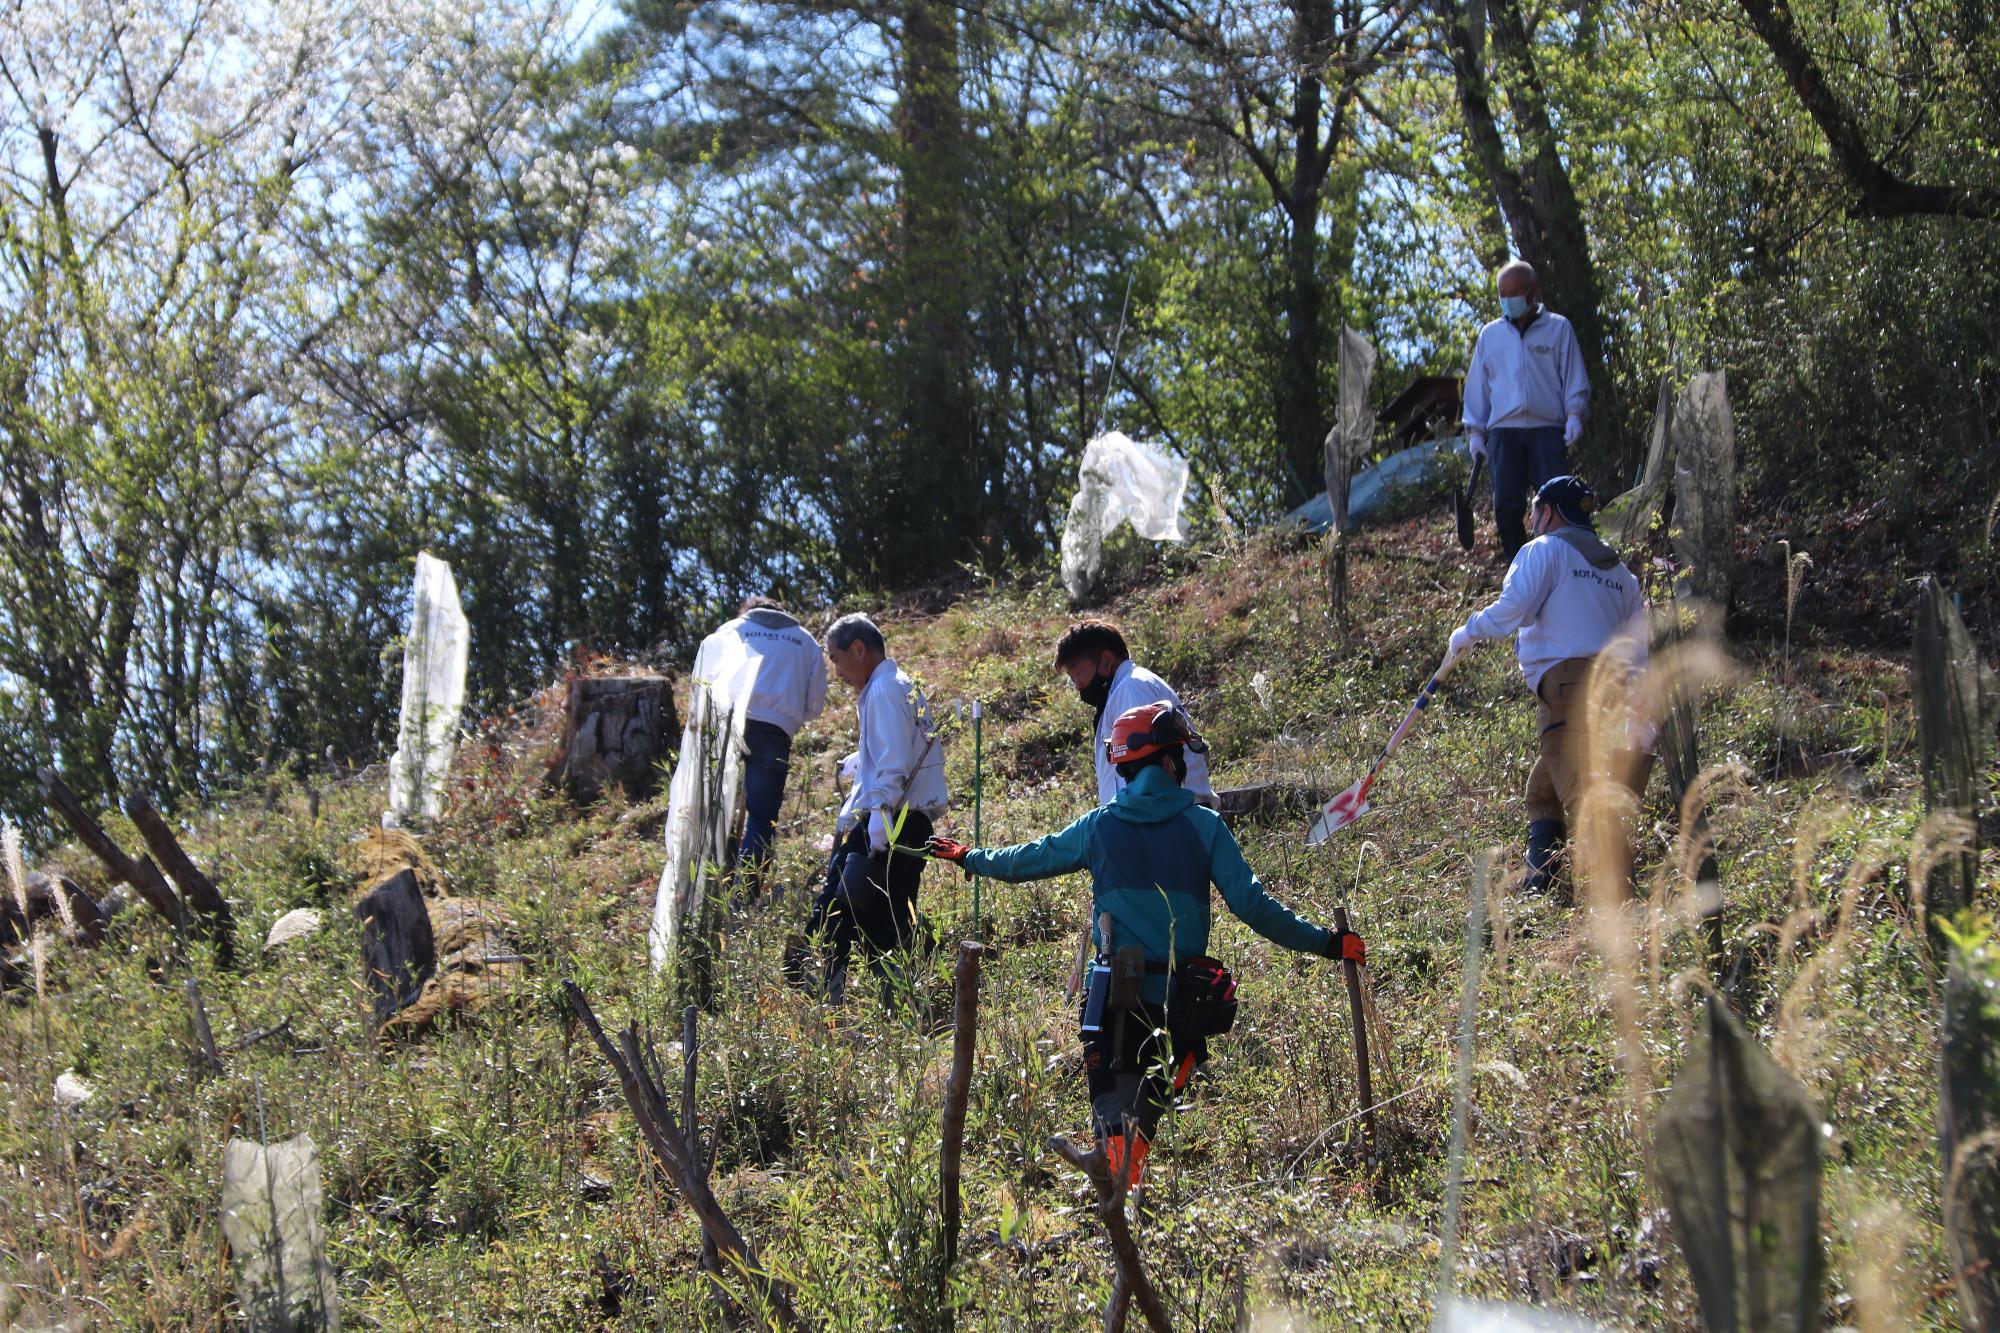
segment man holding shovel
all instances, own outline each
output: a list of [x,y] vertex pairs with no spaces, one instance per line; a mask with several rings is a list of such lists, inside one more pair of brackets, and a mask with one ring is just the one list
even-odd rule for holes
[[1531,265],[1517,259],[1503,266],[1495,277],[1502,317],[1485,325],[1477,337],[1465,383],[1462,417],[1475,461],[1490,457],[1496,527],[1506,559],[1511,562],[1528,538],[1523,519],[1528,495],[1551,477],[1566,470],[1566,451],[1579,440],[1590,397],[1586,367],[1570,321],[1542,306],[1540,283]]
[[1113,1175],[1135,1186],[1161,1114],[1206,1052],[1206,1040],[1227,1030],[1235,1015],[1235,984],[1221,964],[1205,956],[1211,924],[1211,886],[1219,889],[1228,908],[1260,935],[1295,951],[1362,963],[1366,954],[1358,935],[1309,924],[1267,894],[1220,815],[1199,805],[1185,785],[1190,757],[1207,749],[1181,709],[1157,701],[1128,710],[1115,718],[1105,750],[1123,784],[1113,800],[1040,841],[999,849],[975,849],[942,837],[930,841],[933,855],[957,862],[968,872],[1015,883],[1089,869],[1093,879],[1092,921],[1098,961],[1084,1000],[1082,1034],[1094,1125]]
[[[1448,653],[1454,659],[1481,641],[1517,634],[1517,655],[1525,681],[1538,700],[1539,754],[1526,785],[1527,841],[1524,892],[1544,892],[1553,884],[1556,858],[1592,774],[1593,759],[1580,736],[1593,673],[1610,670],[1630,679],[1645,668],[1648,658],[1646,603],[1638,581],[1594,530],[1592,488],[1575,476],[1560,476],[1547,481],[1535,495],[1532,534],[1508,570],[1499,597],[1451,634]],[[1633,737],[1628,723],[1618,717],[1608,760],[1611,778],[1640,793],[1651,769],[1650,737]]]

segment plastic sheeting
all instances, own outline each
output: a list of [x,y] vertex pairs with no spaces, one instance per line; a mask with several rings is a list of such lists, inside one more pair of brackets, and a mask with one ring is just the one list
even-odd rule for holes
[[1150,540],[1184,541],[1186,536],[1180,514],[1190,474],[1186,461],[1155,446],[1135,441],[1116,431],[1094,437],[1086,447],[1079,474],[1079,487],[1069,509],[1061,544],[1061,574],[1072,600],[1086,599],[1100,572],[1102,541],[1128,519],[1137,535]]
[[1325,441],[1325,477],[1331,526],[1336,535],[1346,532],[1349,521],[1350,482],[1354,462],[1365,455],[1372,440],[1374,422],[1368,399],[1378,353],[1361,333],[1343,324],[1338,351],[1338,396],[1336,420]]
[[1663,376],[1659,388],[1644,469],[1637,485],[1607,503],[1598,516],[1599,532],[1614,547],[1625,545],[1643,536],[1650,529],[1666,495],[1669,478],[1669,435],[1674,413],[1674,398],[1669,377]]
[[[1467,442],[1463,436],[1429,441],[1390,455],[1380,463],[1360,471],[1351,480],[1348,493],[1347,521],[1357,525],[1385,508],[1398,492],[1423,485],[1439,473],[1446,456],[1466,453]],[[1329,498],[1324,492],[1290,512],[1285,522],[1315,533],[1326,531],[1334,523]]]
[[1679,596],[1694,595],[1722,611],[1727,609],[1733,584],[1736,498],[1736,470],[1733,418],[1728,402],[1725,372],[1713,371],[1694,375],[1676,401],[1669,431],[1675,482],[1675,551],[1682,568]]
[[1953,944],[1945,983],[1939,1111],[1944,1230],[1959,1294],[1963,1324],[1970,1329],[2000,1327],[2000,1006],[1993,1001],[2000,990],[2000,947],[1987,940],[1969,949]]
[[1963,819],[1970,834],[1959,853],[1943,855],[1927,886],[1931,912],[1942,919],[1976,902],[1981,790],[2000,703],[2000,684],[1981,658],[1950,596],[1933,576],[1919,584],[1911,678],[1918,733],[1925,810],[1930,814],[1949,813]]
[[321,1219],[323,1199],[317,1148],[307,1134],[269,1145],[232,1137],[226,1145],[223,1169],[221,1225],[235,1261],[237,1296],[253,1333],[317,1329],[337,1333],[341,1325],[336,1279],[326,1256]]
[[452,758],[464,700],[469,651],[469,630],[449,565],[425,552],[417,557],[410,627],[405,646],[401,720],[398,733],[398,747],[390,763],[389,814],[398,823],[432,820],[439,814],[439,795]]
[[648,940],[652,968],[662,972],[672,960],[682,924],[703,906],[708,880],[728,867],[731,854],[730,839],[740,792],[745,712],[762,658],[747,650],[739,636],[711,635],[698,652],[691,675],[689,703],[678,757],[669,790],[669,812],[665,830],[667,860],[660,880]]
[[1709,1330],[1811,1333],[1819,1327],[1824,1266],[1819,1215],[1821,1121],[1802,1084],[1764,1052],[1718,998],[1709,997],[1706,1039],[1695,1041],[1656,1118],[1654,1153],[1658,1179]]

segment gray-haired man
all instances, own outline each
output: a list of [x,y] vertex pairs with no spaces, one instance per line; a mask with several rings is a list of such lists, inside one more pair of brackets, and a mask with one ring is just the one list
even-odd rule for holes
[[825,645],[835,674],[856,692],[858,746],[856,779],[840,814],[826,885],[816,903],[810,928],[834,948],[828,969],[829,993],[836,996],[854,938],[861,937],[875,956],[909,945],[915,937],[917,895],[934,821],[943,816],[948,804],[942,744],[932,726],[924,696],[912,678],[887,656],[885,640],[877,626],[865,615],[851,614],[839,618],[826,632]]
[[1505,558],[1510,562],[1528,539],[1525,520],[1528,497],[1554,476],[1568,473],[1567,450],[1580,438],[1591,392],[1582,355],[1570,321],[1541,305],[1541,285],[1531,265],[1517,259],[1503,266],[1495,277],[1502,317],[1485,325],[1478,336],[1465,382],[1463,418],[1474,457],[1490,455],[1496,526]]

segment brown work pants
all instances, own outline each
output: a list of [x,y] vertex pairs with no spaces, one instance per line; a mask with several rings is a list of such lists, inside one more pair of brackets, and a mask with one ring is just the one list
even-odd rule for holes
[[[1584,713],[1595,657],[1565,658],[1542,677],[1537,690],[1539,753],[1524,790],[1528,821],[1554,820],[1573,823],[1588,777],[1589,756],[1585,754]],[[1652,753],[1621,748],[1610,750],[1607,760],[1609,771],[1594,775],[1621,782],[1637,796],[1642,794],[1654,761]]]

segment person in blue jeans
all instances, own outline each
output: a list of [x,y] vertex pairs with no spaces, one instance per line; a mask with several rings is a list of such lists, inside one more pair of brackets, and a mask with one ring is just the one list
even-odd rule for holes
[[738,854],[752,902],[758,897],[769,861],[788,771],[793,735],[822,711],[829,683],[827,666],[816,638],[772,598],[754,595],[740,603],[739,614],[705,639],[696,657],[694,674],[698,679],[747,681],[749,693],[744,709],[742,777],[745,818]]
[[[1020,846],[980,850],[941,836],[930,839],[931,855],[958,863],[965,872],[1016,883],[1089,869],[1093,879],[1092,935],[1103,963],[1129,956],[1137,982],[1123,1004],[1094,991],[1085,1000],[1081,1033],[1094,1129],[1112,1172],[1137,1188],[1150,1142],[1173,1094],[1207,1053],[1206,1041],[1217,1029],[1184,1022],[1190,994],[1221,966],[1207,957],[1214,887],[1232,913],[1260,935],[1291,951],[1363,963],[1366,951],[1358,935],[1308,923],[1267,893],[1220,815],[1198,803],[1185,785],[1188,754],[1207,750],[1183,709],[1153,701],[1127,710],[1116,718],[1105,749],[1125,783],[1111,802],[1089,812],[1062,831]],[[1233,980],[1224,1001],[1234,1010]]]
[[1568,473],[1567,451],[1580,439],[1590,400],[1590,387],[1582,355],[1571,322],[1541,304],[1541,285],[1531,265],[1517,259],[1500,268],[1495,280],[1502,316],[1484,326],[1477,337],[1465,383],[1463,419],[1474,458],[1490,458],[1496,529],[1508,564],[1528,539],[1525,520],[1528,498],[1553,477]]

